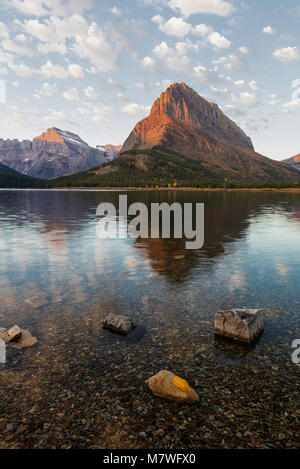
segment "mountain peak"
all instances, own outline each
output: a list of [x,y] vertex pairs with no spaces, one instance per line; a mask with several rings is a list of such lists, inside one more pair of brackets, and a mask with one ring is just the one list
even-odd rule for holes
[[50,143],[64,143],[64,141],[62,137],[58,134],[61,132],[60,130],[53,127],[54,128],[50,128],[45,132],[39,136],[34,138],[34,140],[37,140],[46,141]]
[[145,145],[150,146],[151,144],[156,145],[161,141],[163,128],[171,124],[185,126],[187,131],[205,132],[219,141],[236,148],[253,151],[254,148],[250,138],[230,119],[224,114],[217,104],[208,101],[202,97],[194,90],[184,83],[174,83],[168,87],[154,103],[149,117],[138,123],[133,133],[125,143],[123,148],[126,150],[133,146]]
[[44,141],[50,143],[59,143],[78,145],[88,147],[88,144],[82,140],[79,136],[73,133],[68,131],[64,131],[55,127],[51,128],[50,128],[45,132],[39,136],[34,138],[34,140],[39,140]]

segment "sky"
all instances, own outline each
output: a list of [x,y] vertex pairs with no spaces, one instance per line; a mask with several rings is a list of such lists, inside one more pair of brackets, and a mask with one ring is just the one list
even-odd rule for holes
[[300,110],[300,0],[126,0],[0,0],[0,138],[31,139],[53,126],[76,133],[92,146],[123,143],[137,122],[148,115],[154,100],[173,82],[184,82],[205,98],[214,102],[250,136],[257,152],[278,160],[290,157],[300,152],[299,124]]

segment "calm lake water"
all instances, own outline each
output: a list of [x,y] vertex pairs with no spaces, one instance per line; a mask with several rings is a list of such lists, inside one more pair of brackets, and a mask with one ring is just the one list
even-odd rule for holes
[[[7,365],[0,365],[0,448],[57,447],[133,448],[140,447],[300,447],[299,422],[299,367],[291,361],[293,339],[300,339],[300,193],[250,192],[34,191],[2,191],[0,198],[0,327],[9,327],[15,324],[30,331],[40,342],[32,348],[21,350],[7,349]],[[103,201],[117,204],[120,193],[127,193],[129,202],[203,202],[205,206],[205,246],[199,251],[186,251],[184,240],[99,240],[96,235],[96,206]],[[213,332],[214,313],[218,310],[233,307],[264,308],[267,320],[265,332],[259,342],[251,347],[242,347],[217,340]],[[201,395],[201,405],[192,408],[152,398],[142,384],[147,378],[165,367],[188,379]],[[136,324],[146,326],[147,332],[137,344],[102,330],[102,319],[109,312],[130,315]],[[165,435],[158,440],[152,434],[161,427]],[[148,438],[141,441],[138,434],[144,430]]]

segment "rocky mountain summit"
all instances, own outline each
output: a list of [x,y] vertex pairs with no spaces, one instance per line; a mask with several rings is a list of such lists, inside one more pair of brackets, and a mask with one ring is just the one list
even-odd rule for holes
[[[154,102],[149,116],[138,123],[125,142],[121,153],[110,165],[99,169],[98,173],[107,175],[110,171],[115,173],[116,180],[118,171],[122,172],[119,179],[123,181],[124,169],[127,161],[127,173],[134,168],[145,173],[150,170],[157,173],[157,179],[166,180],[165,175],[191,180],[197,183],[199,178],[211,179],[215,177],[240,182],[278,182],[299,180],[299,175],[294,169],[287,165],[270,159],[255,152],[252,142],[242,129],[224,114],[217,104],[207,101],[184,83],[174,83]],[[197,176],[195,172],[198,167],[200,172]],[[195,178],[191,178],[194,172]],[[176,165],[178,170],[174,170]]]
[[104,145],[96,146],[96,148],[100,150],[105,152],[107,155],[107,159],[111,161],[115,158],[122,149],[123,147],[122,145],[118,145],[106,144],[108,145]]
[[98,166],[111,160],[111,155],[104,150],[92,148],[77,135],[73,133],[61,130],[57,128],[50,128],[41,135],[33,139],[33,141],[25,140],[21,142],[17,140],[6,140],[0,139],[0,162],[5,165],[25,175],[42,179],[50,179],[75,173],[86,170]]
[[282,162],[288,164],[295,168],[295,169],[300,170],[300,154],[298,154],[293,157],[285,160]]

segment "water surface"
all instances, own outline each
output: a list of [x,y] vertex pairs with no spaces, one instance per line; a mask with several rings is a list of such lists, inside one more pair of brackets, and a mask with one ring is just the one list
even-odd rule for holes
[[[300,337],[300,303],[299,292],[300,270],[300,194],[267,192],[20,191],[0,191],[0,328],[17,324],[37,336],[40,343],[34,348],[20,351],[8,349],[8,364],[0,366],[0,429],[2,436],[0,447],[218,447],[299,447],[299,367],[291,362],[291,342]],[[96,206],[103,201],[118,204],[118,195],[127,192],[129,202],[203,202],[205,206],[205,245],[200,251],[186,251],[184,240],[99,240],[96,235]],[[234,307],[264,308],[268,325],[261,340],[252,347],[244,347],[217,340],[212,330],[215,310]],[[202,403],[193,409],[153,398],[143,386],[144,380],[164,367],[188,379],[201,395]],[[136,323],[147,327],[147,333],[136,345],[102,330],[102,319],[109,312],[130,315]],[[152,434],[159,428],[165,429],[164,437],[157,441]],[[147,440],[142,442],[138,434],[146,430]]]

